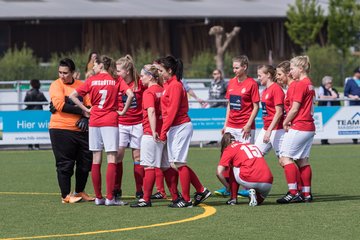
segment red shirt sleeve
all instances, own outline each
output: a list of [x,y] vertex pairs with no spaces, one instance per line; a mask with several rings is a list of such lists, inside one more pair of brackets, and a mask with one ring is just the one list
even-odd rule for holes
[[87,79],[84,84],[83,84],[77,88],[76,89],[77,93],[81,96],[84,96],[90,92],[90,85],[91,79]]
[[307,86],[301,82],[297,82],[296,88],[296,92],[294,89],[293,94],[293,101],[295,101],[301,103],[302,103],[304,99],[304,95],[305,95],[307,90],[306,88]]
[[224,151],[221,157],[220,161],[218,165],[220,166],[229,167],[231,163],[232,165],[233,159],[233,152],[231,146],[230,144]]
[[[276,87],[275,89],[274,87],[274,106],[283,105],[284,103],[284,99],[285,95],[283,91],[280,87]],[[276,84],[275,82],[274,84]]]
[[143,95],[143,107],[145,110],[151,107],[154,107],[155,109],[155,99],[153,93],[149,91],[145,91]]

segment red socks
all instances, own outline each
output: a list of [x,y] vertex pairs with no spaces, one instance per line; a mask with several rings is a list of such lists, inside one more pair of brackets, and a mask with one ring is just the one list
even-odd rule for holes
[[155,168],[156,179],[155,181],[157,192],[160,192],[166,199],[166,195],[164,187],[164,176],[163,171],[159,168]]
[[148,168],[144,170],[145,174],[143,181],[144,183],[144,187],[143,185],[144,193],[143,198],[147,203],[148,201],[149,203],[152,192],[153,187],[155,182],[156,174],[155,175],[156,170],[152,168]]
[[144,173],[144,167],[140,165],[140,162],[134,162],[134,175],[136,187],[136,192],[142,192],[143,183]]
[[114,190],[121,190],[122,179],[123,173],[123,163],[122,161],[116,164],[116,174],[115,181]]
[[291,163],[284,166],[284,171],[285,175],[289,190],[290,193],[294,195],[297,193],[297,181],[298,177],[300,174],[299,170],[296,164],[295,163]]
[[96,198],[101,199],[103,197],[101,191],[101,165],[99,164],[92,164],[91,173],[92,180],[93,184],[94,191],[96,196]]
[[236,180],[233,172],[231,168],[230,167],[228,172],[229,174],[229,181],[228,181],[230,186],[231,194],[231,199],[237,199],[237,195],[239,187],[239,185]]
[[192,170],[190,167],[186,166],[183,166],[178,168],[179,176],[182,189],[182,194],[185,201],[190,201],[190,183],[194,186],[197,192],[203,192],[204,189],[197,176]]
[[113,193],[115,182],[116,170],[117,166],[116,165],[118,164],[112,163],[108,163],[107,167],[106,178],[106,190],[107,192],[106,197],[107,199],[112,200],[113,198]]
[[172,168],[170,168],[163,171],[166,183],[168,187],[173,201],[177,199],[178,197],[178,190],[177,188],[179,175],[178,171]]
[[300,168],[300,172],[302,183],[303,183],[302,192],[305,197],[310,195],[311,191],[311,186],[312,174],[312,170],[310,165],[307,165]]

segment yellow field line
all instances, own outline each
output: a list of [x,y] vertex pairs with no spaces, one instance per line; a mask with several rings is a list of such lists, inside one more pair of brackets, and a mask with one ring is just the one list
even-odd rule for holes
[[58,234],[52,235],[32,236],[28,237],[8,238],[1,238],[0,240],[13,240],[34,239],[54,238],[63,237],[71,237],[100,234],[107,233],[121,232],[134,230],[151,228],[171,225],[194,221],[204,218],[208,217],[216,213],[216,209],[213,207],[203,204],[198,205],[203,208],[205,210],[203,213],[190,218],[168,222],[160,223],[149,225],[139,226],[133,227],[123,228],[108,230],[102,230],[90,232],[75,233],[69,234]]

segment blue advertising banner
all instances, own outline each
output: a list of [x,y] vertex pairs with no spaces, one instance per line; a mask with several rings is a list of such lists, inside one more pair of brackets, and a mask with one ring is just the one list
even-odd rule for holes
[[[50,144],[48,129],[50,117],[50,112],[38,110],[29,110],[27,111],[0,111],[0,144]],[[360,138],[360,106],[339,107],[315,107],[314,117],[316,128],[315,139],[329,139]],[[225,108],[208,108],[206,109],[190,109],[189,114],[193,123],[194,129],[194,133],[192,141],[218,141],[221,137],[221,130],[224,125],[226,110]],[[263,125],[261,117],[261,110],[255,120],[257,132]]]

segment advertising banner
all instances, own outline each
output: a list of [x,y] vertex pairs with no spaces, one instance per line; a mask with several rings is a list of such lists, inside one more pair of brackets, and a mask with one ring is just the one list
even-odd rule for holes
[[[0,111],[0,144],[4,145],[7,144],[50,144],[50,139],[48,131],[50,116],[50,112],[38,110],[29,110],[27,111]],[[341,107],[335,106],[333,107],[315,107],[314,117],[316,128],[316,132],[315,139],[347,139],[360,138],[360,106],[355,106]],[[219,141],[221,138],[221,130],[224,125],[226,110],[225,108],[209,108],[205,109],[190,109],[189,112],[194,128],[194,133],[192,141],[208,142],[209,141]],[[255,120],[257,132],[261,129],[263,125],[261,115],[261,110]]]

